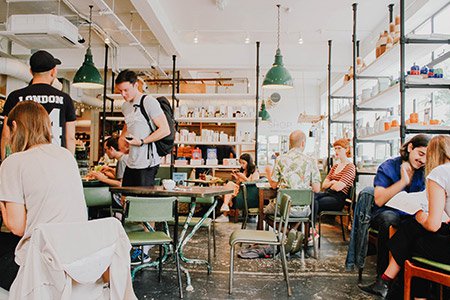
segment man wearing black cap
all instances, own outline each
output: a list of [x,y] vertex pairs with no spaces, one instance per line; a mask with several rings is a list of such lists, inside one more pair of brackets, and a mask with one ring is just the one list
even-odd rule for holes
[[[46,51],[41,50],[34,53],[30,59],[30,69],[33,76],[31,84],[24,88],[11,92],[7,98],[4,107],[2,115],[5,117],[4,124],[6,124],[8,114],[17,103],[21,101],[31,100],[42,104],[49,114],[52,125],[52,143],[66,148],[74,154],[75,148],[75,122],[76,118],[75,109],[71,97],[67,94],[51,86],[57,75],[56,65],[62,64],[60,60],[55,58]],[[2,131],[1,148],[1,156],[3,161],[6,155],[6,146],[9,142],[10,134],[8,126],[4,126]]]

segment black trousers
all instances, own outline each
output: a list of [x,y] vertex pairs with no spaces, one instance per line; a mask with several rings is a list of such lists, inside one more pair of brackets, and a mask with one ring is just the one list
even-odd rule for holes
[[[400,224],[398,230],[389,241],[388,245],[395,260],[403,268],[405,260],[409,259],[413,256],[418,256],[446,264],[450,264],[450,224],[442,223],[441,228],[436,232],[430,232],[425,229],[413,218],[408,218]],[[422,280],[414,282],[413,289],[414,297],[427,297],[428,293],[426,283]]]
[[127,166],[125,169],[122,181],[122,186],[154,186],[155,177],[157,172],[159,168],[159,164],[157,166],[145,168],[146,169],[132,169]]
[[0,232],[0,287],[4,289],[9,291],[12,284],[18,273],[19,267],[14,260],[15,256],[14,252],[16,247],[20,240],[20,237],[16,236],[11,233]]
[[389,250],[388,246],[389,236],[389,228],[391,225],[398,228],[402,220],[409,218],[413,218],[409,215],[403,215],[397,210],[384,206],[382,207],[375,207],[372,214],[371,227],[378,230],[377,251],[377,276],[381,276],[383,274],[389,263]]
[[315,215],[314,216],[315,220],[317,220],[317,215],[322,211],[340,211],[344,208],[345,200],[347,196],[345,193],[341,192],[329,191],[324,192],[316,193],[314,195],[314,210]]

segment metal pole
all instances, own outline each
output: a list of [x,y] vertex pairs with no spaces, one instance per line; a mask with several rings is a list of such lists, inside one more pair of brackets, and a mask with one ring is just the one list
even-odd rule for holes
[[[176,66],[176,55],[173,55],[172,58],[173,62],[172,73],[172,114],[174,114],[175,106],[175,98],[176,98],[175,94]],[[174,168],[174,164],[175,156],[177,152],[177,145],[175,145],[175,155],[173,152],[171,156],[170,169],[170,179],[174,178],[173,177]],[[178,128],[177,123],[175,121],[175,129],[177,132]]]
[[393,10],[394,4],[390,4],[388,5],[389,15],[389,23],[392,23],[394,21],[393,16]]
[[105,42],[105,47],[104,68],[104,77],[103,98],[102,119],[102,126],[101,143],[100,147],[102,155],[104,154],[103,144],[105,140],[106,120],[106,108],[107,94],[106,96],[107,90],[107,83],[108,63],[108,52],[109,48],[107,44]]
[[[114,94],[115,78],[115,74],[116,73],[112,72],[111,83],[111,93]],[[114,110],[114,100],[115,99],[111,98],[111,116],[113,116]],[[111,133],[113,133],[114,127],[112,121],[111,124]]]
[[404,27],[405,23],[404,15],[405,11],[405,5],[404,0],[400,0],[400,97],[401,102],[400,105],[400,140],[402,145],[405,140],[405,132],[406,128],[405,121],[405,80],[405,31]]
[[260,43],[258,40],[256,43],[256,87],[255,85],[256,93],[256,104],[255,109],[256,107],[255,114],[255,165],[258,165],[258,131],[259,115],[258,117],[259,111],[259,82],[260,70],[259,59]]
[[331,58],[332,44],[332,40],[328,40],[328,74],[327,79],[328,99],[328,120],[327,124],[328,128],[327,151],[327,167],[328,173],[331,168],[331,144]]
[[353,29],[352,42],[353,64],[353,119],[353,148],[354,146],[353,161],[354,165],[356,166],[357,144],[357,138],[356,121],[357,105],[356,100],[357,96],[356,73],[356,46],[357,40],[356,33],[357,11],[357,3],[353,3],[352,5],[353,9]]

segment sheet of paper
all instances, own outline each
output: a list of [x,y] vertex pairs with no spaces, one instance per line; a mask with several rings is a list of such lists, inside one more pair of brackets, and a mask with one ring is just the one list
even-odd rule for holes
[[[412,215],[416,213],[417,211],[422,210],[428,214],[428,200],[426,195],[426,191],[413,193],[409,193],[402,191],[394,196],[393,198],[386,203],[386,206],[394,208],[405,212]],[[444,212],[442,217],[442,221],[446,222],[449,218]]]

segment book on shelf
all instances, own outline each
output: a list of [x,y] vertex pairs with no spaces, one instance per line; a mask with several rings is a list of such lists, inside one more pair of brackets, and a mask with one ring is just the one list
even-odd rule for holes
[[[413,215],[421,210],[428,213],[428,201],[426,191],[412,193],[408,193],[403,191],[391,198],[385,205],[407,213]],[[443,212],[442,219],[443,222],[447,222],[450,219],[445,212]]]

